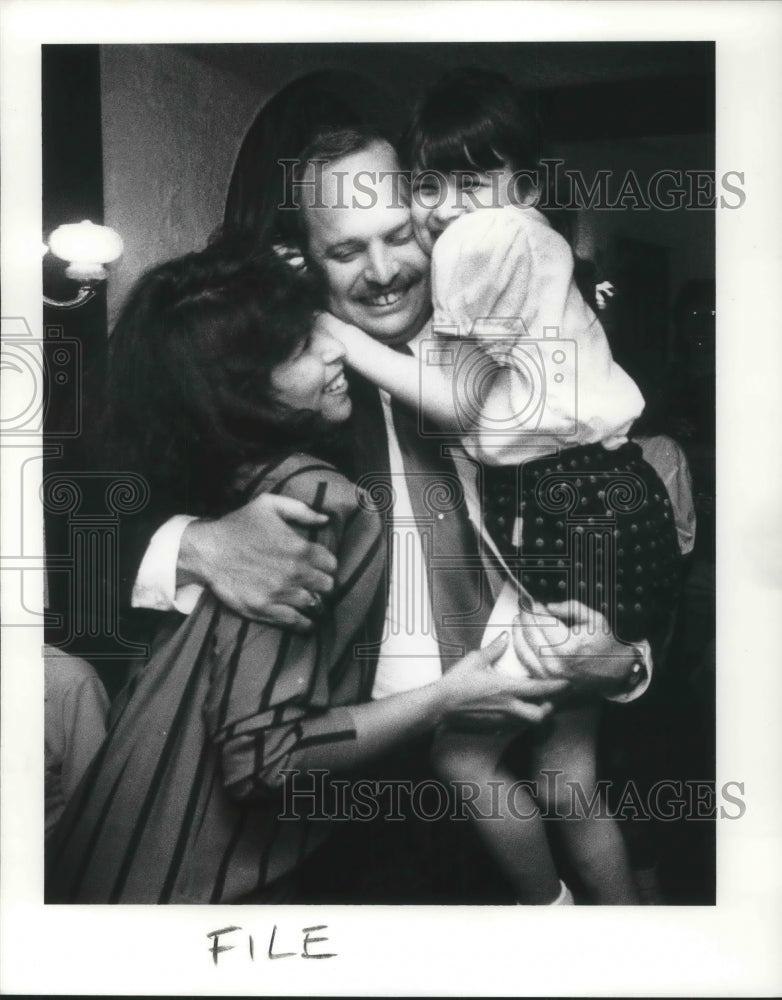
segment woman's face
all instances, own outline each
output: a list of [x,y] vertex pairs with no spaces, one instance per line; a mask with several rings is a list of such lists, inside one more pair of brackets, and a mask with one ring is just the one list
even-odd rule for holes
[[290,358],[276,367],[271,374],[271,385],[275,400],[294,412],[309,411],[319,415],[327,423],[340,423],[350,416],[352,407],[343,362],[345,351],[343,345],[321,327],[317,319],[310,335]]

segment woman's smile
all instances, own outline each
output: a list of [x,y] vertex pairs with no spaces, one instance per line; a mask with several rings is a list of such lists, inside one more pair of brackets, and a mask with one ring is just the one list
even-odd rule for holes
[[327,384],[324,390],[324,393],[329,394],[339,394],[347,392],[348,388],[348,383],[343,369],[340,370]]
[[352,407],[343,362],[345,350],[342,344],[327,331],[325,320],[316,319],[310,335],[297,353],[274,369],[271,380],[277,402],[292,413],[310,412],[318,415],[327,423],[340,423],[349,417]]

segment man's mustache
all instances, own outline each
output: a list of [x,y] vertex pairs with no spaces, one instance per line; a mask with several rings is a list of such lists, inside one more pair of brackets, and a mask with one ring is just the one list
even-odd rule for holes
[[419,273],[411,274],[409,273],[403,276],[397,276],[389,282],[381,284],[370,279],[365,279],[364,286],[367,292],[374,295],[402,293],[414,284],[421,280],[422,275]]

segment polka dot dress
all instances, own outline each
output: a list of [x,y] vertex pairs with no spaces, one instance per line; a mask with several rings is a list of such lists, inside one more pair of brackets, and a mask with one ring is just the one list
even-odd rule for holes
[[680,555],[670,498],[656,471],[643,459],[640,447],[631,442],[611,452],[599,444],[578,447],[516,467],[484,468],[484,514],[486,526],[526,590],[537,600],[547,602],[574,599],[603,612],[617,637],[630,643],[653,635],[673,609],[678,587]]

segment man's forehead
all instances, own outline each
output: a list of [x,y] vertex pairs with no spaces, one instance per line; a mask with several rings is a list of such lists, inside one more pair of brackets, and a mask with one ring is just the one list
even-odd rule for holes
[[348,204],[334,208],[307,209],[308,227],[311,241],[322,248],[346,241],[367,241],[375,237],[382,237],[407,224],[410,220],[410,209],[399,202],[394,206],[390,200],[386,201],[380,199],[374,204],[367,204],[365,200],[354,205]]
[[[337,184],[336,177],[339,173],[345,176],[353,176],[365,172],[372,174],[399,170],[399,163],[397,155],[390,143],[381,138],[371,142],[364,148],[337,158],[326,161],[323,166],[324,183]],[[309,166],[308,171],[313,168]]]
[[317,184],[306,192],[303,209],[311,235],[321,242],[325,240],[329,243],[354,237],[362,238],[403,225],[409,217],[409,200],[404,176],[400,171],[397,155],[389,143],[378,141],[365,149],[320,165],[311,165],[304,176],[305,181]]

